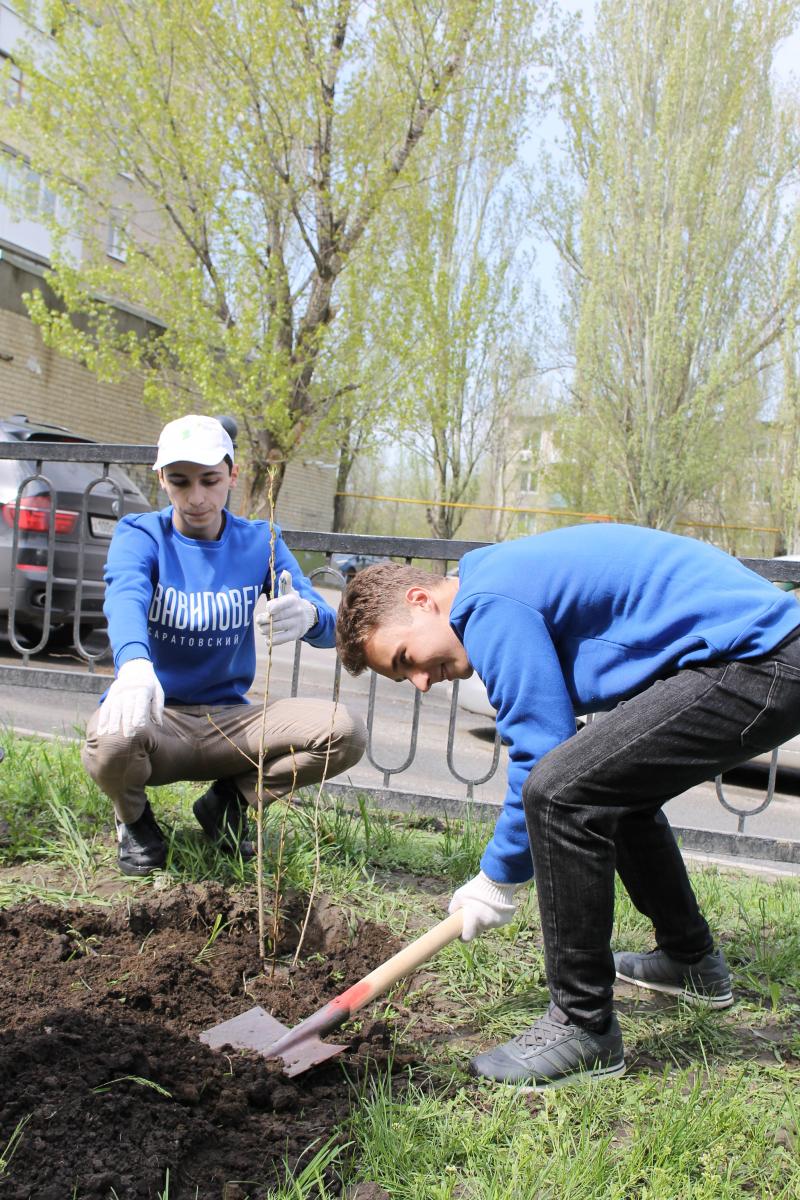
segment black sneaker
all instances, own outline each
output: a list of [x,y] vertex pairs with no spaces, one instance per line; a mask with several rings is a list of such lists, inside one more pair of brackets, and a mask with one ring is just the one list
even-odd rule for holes
[[722,950],[714,950],[692,965],[677,961],[658,948],[646,953],[615,953],[614,958],[617,977],[640,987],[682,997],[690,1003],[702,1003],[718,1009],[729,1007],[733,1002],[730,973]]
[[249,806],[245,798],[231,780],[218,780],[194,802],[193,813],[204,831],[224,853],[240,856],[245,861],[254,857],[256,850],[254,843],[247,838]]
[[623,1039],[616,1016],[612,1014],[610,1026],[605,1033],[599,1034],[574,1024],[557,1006],[551,1003],[548,1012],[521,1035],[472,1059],[469,1066],[471,1074],[502,1082],[517,1085],[520,1091],[532,1092],[593,1079],[603,1079],[620,1076],[625,1072]]
[[164,836],[147,801],[142,814],[134,823],[124,823],[115,817],[118,846],[118,864],[122,873],[129,876],[145,876],[164,866],[167,858],[167,848]]

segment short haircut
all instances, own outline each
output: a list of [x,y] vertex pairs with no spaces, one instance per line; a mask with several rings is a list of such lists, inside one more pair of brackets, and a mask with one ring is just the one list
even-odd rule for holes
[[336,622],[336,645],[339,656],[346,670],[353,675],[361,674],[368,665],[365,654],[365,645],[379,626],[385,623],[410,621],[410,612],[405,602],[405,594],[411,586],[421,586],[429,589],[441,583],[443,577],[417,567],[389,562],[372,565],[356,575],[347,586],[343,595]]

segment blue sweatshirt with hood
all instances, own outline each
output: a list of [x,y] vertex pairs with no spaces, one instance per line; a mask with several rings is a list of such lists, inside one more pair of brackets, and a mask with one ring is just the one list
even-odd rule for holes
[[107,588],[104,606],[116,670],[132,658],[149,658],[164,689],[167,705],[225,705],[242,703],[254,677],[256,663],[253,624],[253,610],[262,591],[271,595],[282,570],[290,570],[294,589],[317,607],[318,619],[302,640],[322,648],[335,644],[335,612],[312,587],[283,540],[278,525],[274,529],[274,573],[270,570],[271,540],[269,521],[243,519],[225,510],[225,525],[218,540],[189,539],[174,528],[171,505],[160,511],[126,516],[120,520],[110,545],[105,574]]
[[521,795],[526,776],[543,755],[576,732],[575,715],[610,709],[676,669],[718,660],[748,659],[768,653],[800,625],[800,607],[796,600],[715,547],[687,537],[631,526],[591,523],[481,548],[466,554],[461,561],[458,590],[450,612],[450,622],[497,712],[497,728],[510,753],[504,805],[480,866],[496,882],[523,882],[532,876],[532,865]]

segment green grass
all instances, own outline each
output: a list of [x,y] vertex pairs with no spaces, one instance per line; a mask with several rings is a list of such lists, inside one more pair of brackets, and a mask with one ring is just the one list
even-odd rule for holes
[[[720,1197],[790,1197],[797,1194],[797,1109],[788,1083],[768,1077],[755,1081],[738,1068],[712,1082],[705,1073],[691,1069],[618,1082],[612,1086],[566,1089],[530,1099],[510,1089],[453,1087],[448,1091],[427,1089],[412,1082],[399,1098],[386,1078],[379,1080],[359,1100],[351,1126],[353,1164],[361,1178],[379,1180],[394,1200],[513,1200],[527,1196],[551,1200],[709,1199]],[[777,1134],[789,1131],[794,1142]]]
[[6,1174],[16,1149],[23,1136],[26,1124],[27,1124],[31,1116],[25,1116],[18,1122],[5,1146],[0,1149],[0,1177]]
[[[628,1075],[610,1083],[529,1096],[469,1079],[464,1068],[474,1050],[515,1035],[543,1011],[548,999],[534,890],[526,892],[514,923],[467,945],[458,942],[444,949],[411,989],[376,1006],[406,1050],[414,1042],[419,1065],[411,1076],[379,1075],[353,1094],[351,1121],[335,1143],[311,1146],[303,1163],[266,1197],[253,1185],[259,1200],[333,1200],[362,1181],[380,1185],[393,1200],[728,1200],[753,1196],[797,1200],[800,1184],[800,880],[768,880],[710,869],[692,871],[696,892],[733,968],[737,1005],[720,1013],[620,988],[618,1010],[625,1039]],[[117,876],[110,806],[84,774],[74,744],[41,744],[5,735],[6,758],[0,774],[0,906],[35,896],[50,903],[103,902],[153,884]],[[318,815],[319,890],[408,939],[443,917],[451,890],[474,872],[491,829],[477,822],[438,821],[387,814],[359,802],[352,808],[324,796]],[[177,785],[152,792],[153,806],[170,839],[170,857],[157,885],[214,878],[234,889],[253,882],[256,868],[218,855],[197,829],[190,810],[199,785]],[[283,884],[308,889],[316,873],[313,790],[293,806],[275,805],[267,814],[266,861],[271,872],[278,843],[284,838]],[[614,945],[643,950],[653,945],[651,928],[618,888]],[[212,956],[224,928],[213,927],[201,955]],[[15,1147],[0,1148],[0,1173]]]

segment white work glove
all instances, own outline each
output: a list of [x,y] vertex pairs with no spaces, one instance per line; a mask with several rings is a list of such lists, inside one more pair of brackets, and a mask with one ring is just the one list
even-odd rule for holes
[[286,570],[281,573],[277,597],[267,602],[264,610],[254,618],[260,631],[275,646],[300,639],[317,623],[318,615],[315,606],[293,590],[290,571]]
[[113,734],[121,729],[124,736],[129,737],[151,719],[161,726],[165,698],[163,689],[155,673],[152,663],[147,658],[130,659],[122,665],[101,706],[97,729],[98,735]]
[[510,923],[516,911],[517,906],[513,896],[518,884],[498,884],[490,878],[481,870],[478,875],[455,891],[447,911],[451,914],[463,908],[464,918],[461,939],[467,943],[484,931]]

